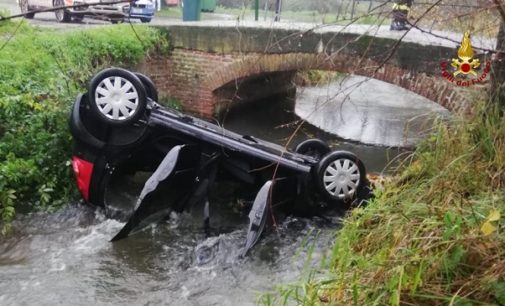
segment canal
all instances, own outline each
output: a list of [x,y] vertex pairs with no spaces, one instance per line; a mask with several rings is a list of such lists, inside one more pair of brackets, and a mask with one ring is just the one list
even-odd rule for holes
[[[275,286],[297,281],[308,276],[308,267],[323,267],[334,240],[342,216],[337,212],[321,217],[303,218],[288,217],[280,221],[279,226],[275,231],[270,230],[246,258],[238,258],[246,235],[247,212],[240,209],[244,197],[240,189],[229,183],[218,185],[211,194],[211,237],[206,237],[202,227],[203,207],[197,207],[188,213],[172,214],[169,220],[116,243],[110,243],[109,239],[122,227],[123,223],[106,217],[102,210],[75,203],[55,213],[40,213],[18,217],[14,223],[12,236],[0,238],[0,305],[6,305],[234,305],[253,305],[263,293],[275,290]],[[288,97],[277,97],[240,110],[233,110],[226,114],[222,122],[224,127],[240,133],[253,135],[292,148],[305,138],[319,138],[329,143],[332,148],[354,151],[364,162],[370,173],[388,173],[387,165],[394,164],[395,157],[409,151],[391,146],[393,141],[411,146],[424,131],[416,131],[419,136],[403,138],[404,125],[398,122],[423,117],[430,112],[446,113],[434,106],[420,107],[420,97],[371,81],[349,94],[337,99],[343,87],[352,87],[364,80],[360,78],[350,78],[343,82],[321,87],[298,88],[296,101]],[[125,180],[114,183],[109,189],[108,201],[132,205],[142,185],[142,180]],[[380,133],[383,143],[363,144],[358,141],[377,138]],[[425,123],[416,122],[410,130],[420,129]]]

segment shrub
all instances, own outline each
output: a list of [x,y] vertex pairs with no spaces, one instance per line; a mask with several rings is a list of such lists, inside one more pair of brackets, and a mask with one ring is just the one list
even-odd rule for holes
[[[134,27],[141,41],[129,25],[97,28],[90,30],[65,32],[50,30],[39,30],[26,25],[19,28],[14,38],[0,50],[0,214],[6,226],[13,217],[15,212],[58,207],[74,196],[73,179],[70,168],[71,138],[68,128],[67,120],[70,107],[77,93],[83,91],[89,77],[107,65],[130,66],[142,59],[148,51],[154,48],[166,48],[167,42],[158,31],[145,27]],[[0,31],[4,37],[10,35],[15,29],[14,22],[1,22]]]

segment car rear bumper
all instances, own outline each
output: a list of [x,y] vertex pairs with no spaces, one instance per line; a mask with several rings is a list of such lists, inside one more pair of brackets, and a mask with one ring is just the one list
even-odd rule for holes
[[128,17],[133,18],[152,18],[154,15],[154,8],[149,8],[143,7],[145,8],[137,7],[132,7],[130,10]]

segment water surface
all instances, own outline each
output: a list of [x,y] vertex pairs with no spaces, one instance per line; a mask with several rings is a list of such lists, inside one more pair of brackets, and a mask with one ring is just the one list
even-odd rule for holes
[[[243,201],[250,200],[250,194],[226,184],[216,186],[211,196],[211,219],[212,235],[208,237],[204,234],[202,207],[196,207],[190,213],[174,214],[166,221],[116,243],[108,242],[125,223],[106,218],[103,211],[92,209],[86,205],[72,204],[58,212],[21,216],[15,221],[12,236],[0,238],[0,305],[253,305],[261,294],[273,290],[278,285],[297,281],[307,273],[309,267],[321,267],[330,250],[339,226],[341,216],[335,212],[324,219],[316,217],[308,219],[291,217],[277,220],[279,227],[275,232],[271,230],[245,258],[238,257],[245,240],[248,212],[240,209]],[[293,101],[286,98],[276,98],[238,112],[230,112],[223,122],[224,126],[240,133],[253,135],[291,148],[306,138],[322,138],[333,148],[353,151],[362,159],[370,172],[381,172],[401,150],[347,142],[327,131],[338,131],[358,135],[360,140],[375,139],[397,139],[402,128],[387,114],[394,114],[401,118],[421,114],[429,110],[424,106],[406,106],[403,100],[389,99],[385,92],[399,94],[373,82],[355,93],[359,99],[349,103],[344,102],[325,105],[320,90],[327,90],[327,95],[333,95],[337,89],[307,88],[299,91],[296,113],[307,117],[312,124],[305,122],[298,128],[301,119],[293,112]],[[142,179],[125,177],[112,184],[108,190],[107,201],[113,205],[127,207],[132,205],[142,186]],[[319,111],[316,117],[308,116],[315,108]],[[426,102],[414,99],[415,104]]]

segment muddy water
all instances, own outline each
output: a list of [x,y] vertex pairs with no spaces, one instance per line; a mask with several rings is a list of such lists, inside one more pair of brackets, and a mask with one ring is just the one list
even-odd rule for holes
[[299,278],[305,267],[320,262],[334,235],[337,221],[290,219],[283,221],[278,231],[269,235],[244,260],[238,257],[245,236],[246,216],[238,213],[233,213],[227,204],[221,203],[213,206],[213,214],[221,216],[212,220],[215,236],[206,238],[202,229],[201,217],[196,211],[192,214],[173,215],[171,220],[114,244],[107,241],[121,228],[122,223],[104,217],[103,213],[83,206],[73,205],[61,212],[49,215],[45,214],[22,218],[16,222],[14,236],[0,242],[0,305],[239,305],[252,305],[261,294],[272,289],[275,284],[290,282]]
[[[211,218],[212,236],[206,237],[202,224],[202,207],[196,207],[191,213],[175,214],[158,226],[149,228],[117,243],[107,242],[123,226],[121,222],[106,218],[103,211],[92,209],[84,205],[74,204],[59,212],[19,217],[14,224],[12,236],[0,238],[0,305],[253,305],[262,293],[274,290],[276,284],[294,282],[307,275],[307,267],[321,267],[329,251],[339,225],[340,215],[334,214],[325,219],[317,218],[290,218],[279,221],[278,231],[268,233],[246,258],[239,258],[246,232],[247,212],[239,209],[242,195],[230,191],[227,185],[219,185],[211,196]],[[241,113],[229,113],[224,122],[225,127],[246,134],[252,134],[284,145],[296,129],[297,118],[289,99],[275,99]],[[336,137],[309,124],[303,124],[288,147],[308,137],[317,137],[329,142],[332,147],[354,151],[362,158],[370,171],[379,172],[400,151],[343,142]],[[140,182],[134,180],[110,186],[107,199],[110,203],[133,204],[137,192],[141,187]]]

